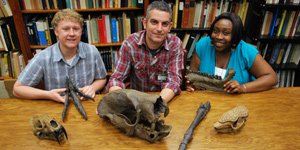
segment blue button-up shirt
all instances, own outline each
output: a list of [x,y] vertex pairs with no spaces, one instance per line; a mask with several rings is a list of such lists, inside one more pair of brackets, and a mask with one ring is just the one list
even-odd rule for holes
[[92,45],[86,43],[80,42],[78,46],[77,53],[74,59],[70,65],[66,61],[63,57],[59,48],[59,43],[56,43],[42,51],[34,57],[22,72],[17,80],[24,85],[30,86],[34,86],[38,84],[42,79],[44,82],[45,90],[50,90],[60,88],[65,88],[66,77],[68,76],[78,88],[80,88],[92,84],[95,79],[101,79],[106,78],[106,70],[102,59],[96,47]]

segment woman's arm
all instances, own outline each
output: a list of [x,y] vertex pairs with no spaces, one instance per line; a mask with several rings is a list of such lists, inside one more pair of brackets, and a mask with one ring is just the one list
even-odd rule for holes
[[246,91],[244,92],[253,92],[262,91],[270,89],[275,85],[276,85],[278,81],[277,76],[275,72],[269,64],[264,60],[260,54],[257,54],[255,60],[251,69],[250,68],[250,73],[254,75],[257,79],[251,82],[244,84],[246,87]]

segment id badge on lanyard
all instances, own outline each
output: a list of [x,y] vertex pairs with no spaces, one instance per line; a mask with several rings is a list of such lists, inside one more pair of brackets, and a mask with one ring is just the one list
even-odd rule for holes
[[159,82],[166,82],[167,78],[167,72],[168,68],[167,65],[164,64],[162,69],[162,73],[160,74],[158,74],[157,78]]

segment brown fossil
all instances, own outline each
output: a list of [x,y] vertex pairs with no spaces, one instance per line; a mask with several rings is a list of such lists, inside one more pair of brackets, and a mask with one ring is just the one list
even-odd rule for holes
[[69,104],[69,98],[71,97],[73,100],[74,104],[78,110],[85,120],[87,120],[87,115],[85,110],[81,103],[79,98],[77,97],[80,96],[81,96],[85,98],[85,99],[89,99],[94,101],[93,97],[84,94],[80,91],[79,90],[73,83],[69,78],[70,77],[66,77],[66,81],[65,85],[66,85],[65,97],[66,95],[64,108],[62,114],[62,120],[64,121]]
[[165,117],[168,115],[169,109],[167,105],[159,95],[149,94],[130,89],[121,89],[109,93],[104,96],[100,102],[97,109],[101,118],[105,118],[109,120],[116,127],[127,134],[129,136],[136,136],[140,138],[144,139],[152,143],[163,138],[168,135],[171,130],[171,125],[165,125],[161,117],[161,113],[163,113]]
[[30,123],[31,123],[34,135],[38,137],[40,139],[45,139],[54,140],[58,142],[60,144],[66,140],[68,139],[67,133],[64,127],[58,122],[53,118],[52,118],[47,115],[36,115],[30,118]]
[[206,73],[196,72],[198,71],[193,71],[189,70],[188,72],[190,72],[186,75],[191,82],[195,87],[197,89],[204,89],[214,91],[224,91],[223,89],[223,85],[227,82],[231,80],[235,74],[235,72],[233,69],[229,69],[228,71],[228,75],[223,79],[222,80],[220,76],[210,75]]

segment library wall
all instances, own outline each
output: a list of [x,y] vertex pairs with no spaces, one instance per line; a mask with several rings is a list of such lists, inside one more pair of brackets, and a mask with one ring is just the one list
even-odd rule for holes
[[[84,19],[84,31],[82,37],[82,41],[95,45],[98,49],[105,63],[107,70],[112,72],[114,67],[114,63],[118,55],[118,51],[124,38],[130,34],[137,31],[142,30],[142,26],[141,21],[144,16],[147,6],[154,0],[110,0],[106,1],[100,0],[86,0],[82,1],[70,0],[39,0],[35,1],[29,0],[21,0],[17,1],[10,1],[12,15],[6,15],[10,13],[0,13],[1,38],[0,43],[1,77],[17,78],[17,73],[13,73],[15,69],[10,69],[14,64],[13,57],[18,58],[21,71],[28,61],[37,53],[48,46],[56,42],[56,38],[50,24],[54,14],[60,9],[68,8],[74,9],[82,15]],[[177,35],[183,42],[183,47],[187,50],[186,57],[186,68],[188,68],[192,54],[194,50],[196,42],[202,37],[207,35],[209,28],[215,17],[224,12],[232,12],[238,14],[242,19],[247,35],[248,42],[255,44],[264,58],[277,71],[279,82],[278,87],[299,86],[299,68],[300,50],[299,46],[300,40],[299,13],[300,9],[299,0],[282,1],[240,0],[165,0],[173,10],[173,27],[171,32]],[[4,58],[10,58],[10,65],[2,66]],[[4,75],[7,70],[11,70],[10,74]],[[16,23],[19,28],[14,28]]]

